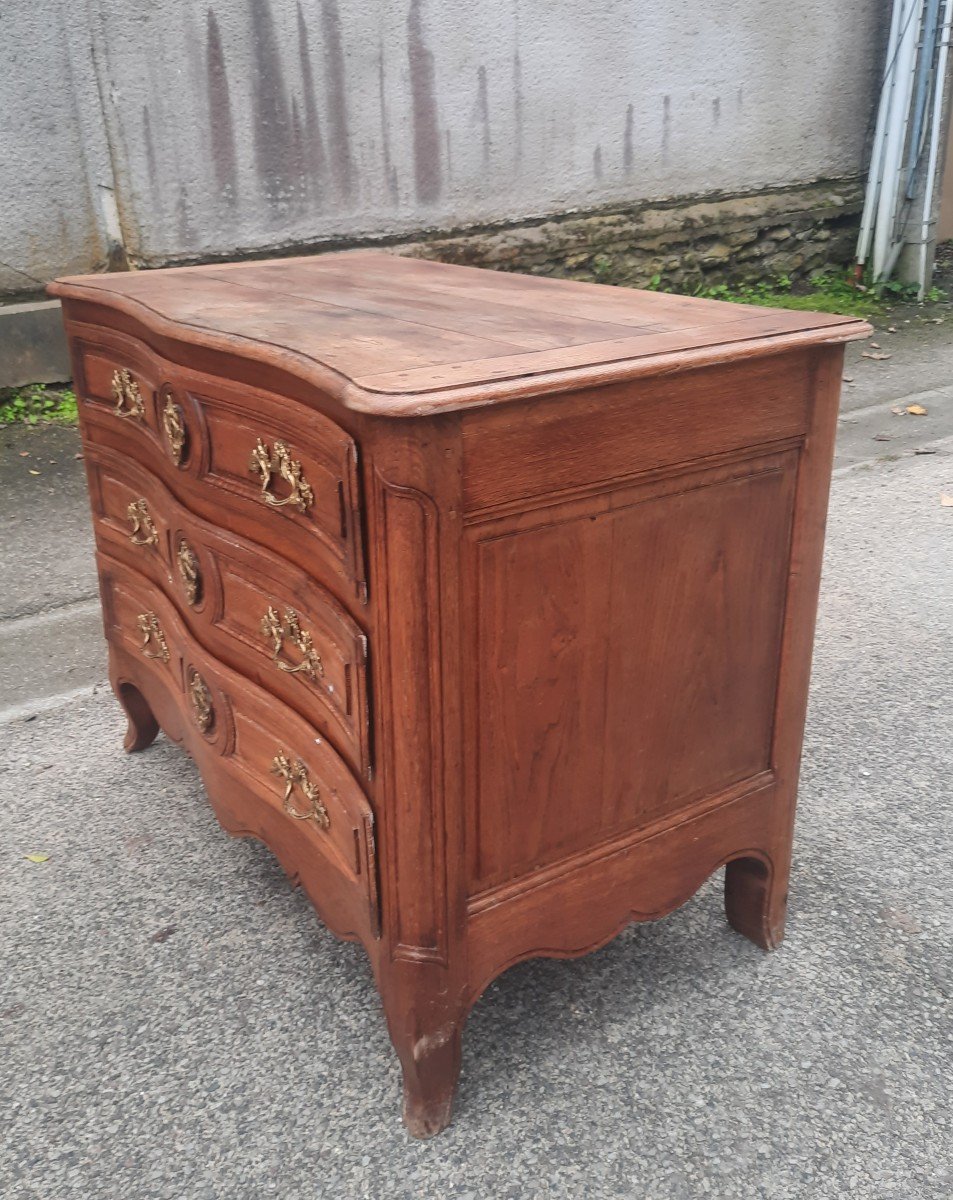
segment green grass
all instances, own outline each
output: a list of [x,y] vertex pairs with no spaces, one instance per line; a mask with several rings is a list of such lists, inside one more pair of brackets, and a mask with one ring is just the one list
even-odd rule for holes
[[[697,288],[693,294],[702,297],[740,303],[799,310],[816,311],[866,318],[881,315],[896,304],[916,302],[916,287],[892,282],[881,285],[855,284],[846,274],[836,273],[813,274],[806,285],[794,285],[787,276],[755,283],[734,285],[724,284]],[[938,303],[948,298],[944,292],[934,287],[926,294],[925,303]]]
[[0,427],[19,423],[33,425],[48,423],[68,425],[77,423],[77,403],[75,393],[68,388],[51,388],[41,384],[35,384],[16,389],[0,390]]

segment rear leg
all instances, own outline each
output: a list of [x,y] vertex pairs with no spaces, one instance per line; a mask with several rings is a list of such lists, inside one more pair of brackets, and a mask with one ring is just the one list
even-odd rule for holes
[[[775,950],[783,939],[788,896],[789,850],[782,856],[772,857],[771,865],[757,857],[743,857],[728,862],[725,874],[725,904],[727,919],[732,927],[764,950]],[[783,860],[779,866],[778,857]]]

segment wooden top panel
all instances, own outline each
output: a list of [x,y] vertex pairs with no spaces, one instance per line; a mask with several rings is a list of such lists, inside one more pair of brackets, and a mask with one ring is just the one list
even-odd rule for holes
[[66,278],[49,285],[50,294],[117,308],[166,338],[213,348],[282,368],[319,386],[347,407],[377,415],[414,416],[508,400],[782,351],[800,345],[839,342],[867,335],[870,327],[854,318],[774,309],[435,263],[374,251],[354,251],[310,257]]

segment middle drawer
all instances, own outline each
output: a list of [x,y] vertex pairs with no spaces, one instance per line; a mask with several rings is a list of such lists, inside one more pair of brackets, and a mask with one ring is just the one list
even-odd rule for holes
[[159,583],[184,617],[197,638],[216,656],[242,669],[254,681],[289,702],[318,727],[363,777],[371,778],[370,722],[367,689],[367,637],[335,598],[300,569],[275,554],[198,518],[181,505],[154,475],[105,448],[86,445],[87,465],[96,534],[99,546]]

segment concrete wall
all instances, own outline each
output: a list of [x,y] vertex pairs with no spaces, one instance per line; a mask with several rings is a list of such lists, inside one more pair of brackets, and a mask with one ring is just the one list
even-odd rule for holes
[[59,272],[100,268],[108,257],[152,264],[364,237],[405,235],[683,195],[741,191],[853,175],[862,170],[887,7],[875,0],[713,0],[687,5],[668,0],[504,0],[467,4],[433,0],[122,0],[0,0],[0,290],[20,291]]
[[97,182],[110,183],[108,156],[105,152],[95,81],[88,56],[77,55],[75,23],[67,19],[66,6],[59,0],[0,0],[0,291],[29,292],[38,289],[56,272],[85,269],[104,260],[107,251],[101,221],[94,208]]
[[940,209],[938,217],[937,240],[941,242],[953,239],[953,119],[948,122],[947,137],[947,142],[945,150],[945,160],[940,193]]

